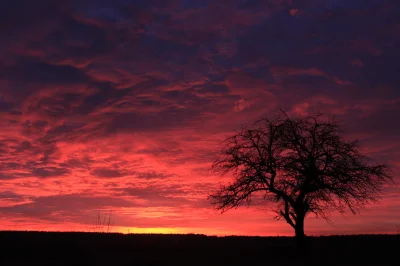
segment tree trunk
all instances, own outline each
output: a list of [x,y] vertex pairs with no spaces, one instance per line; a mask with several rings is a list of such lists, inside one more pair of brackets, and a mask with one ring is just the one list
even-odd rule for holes
[[307,257],[309,249],[308,246],[307,241],[308,243],[307,238],[304,232],[304,216],[298,216],[296,220],[295,229],[295,235],[296,243],[299,254],[303,257]]
[[299,216],[296,220],[295,229],[296,238],[297,237],[303,237],[305,235],[304,232],[304,217]]

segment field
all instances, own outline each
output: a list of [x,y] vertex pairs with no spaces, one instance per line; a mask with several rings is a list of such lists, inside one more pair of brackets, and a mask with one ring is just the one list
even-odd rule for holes
[[397,265],[400,248],[400,235],[370,235],[348,236],[310,237],[310,251],[308,256],[296,252],[294,239],[290,237],[215,237],[200,235],[196,235],[116,234],[85,233],[31,232],[16,232],[0,231],[1,254],[0,265],[4,266],[15,265],[146,265],[255,265]]

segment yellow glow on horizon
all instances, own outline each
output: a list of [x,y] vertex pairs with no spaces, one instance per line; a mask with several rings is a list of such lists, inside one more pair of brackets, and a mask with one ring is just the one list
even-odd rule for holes
[[238,235],[234,233],[236,232],[225,230],[215,229],[209,228],[205,230],[204,228],[179,228],[157,227],[146,228],[132,227],[121,227],[115,228],[111,231],[113,232],[127,234],[203,234],[211,236],[215,236]]
[[114,230],[112,231],[116,232],[120,232],[126,234],[132,233],[143,234],[141,233],[148,234],[183,234],[187,233],[184,229],[176,228],[170,228],[160,227],[148,228],[128,227],[122,227]]

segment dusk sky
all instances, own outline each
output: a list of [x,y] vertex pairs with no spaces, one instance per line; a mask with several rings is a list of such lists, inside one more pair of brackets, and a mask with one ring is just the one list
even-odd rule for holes
[[397,186],[385,188],[383,200],[368,206],[357,215],[332,213],[333,226],[312,216],[306,218],[305,233],[311,235],[373,233],[393,233],[400,230],[400,78],[399,70],[400,48],[400,0],[129,0],[2,0],[0,7],[0,230],[59,230],[64,231],[87,230],[93,223],[98,212],[113,210],[114,232],[195,233],[214,235],[293,235],[293,229],[283,221],[275,221],[269,205],[246,206],[220,214],[207,200],[207,195],[217,189],[220,182],[230,181],[230,176],[219,177],[209,171],[221,148],[221,141],[243,125],[249,124],[262,117],[276,114],[282,108],[295,117],[322,111],[341,120],[347,138],[360,140],[368,155],[377,163],[388,163],[392,168]]

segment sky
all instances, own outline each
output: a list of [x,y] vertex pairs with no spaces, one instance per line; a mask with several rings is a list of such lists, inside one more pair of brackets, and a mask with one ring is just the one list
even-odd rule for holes
[[[91,231],[98,217],[112,211],[112,231],[127,233],[194,233],[214,235],[293,235],[293,229],[283,221],[275,221],[269,205],[246,206],[220,214],[207,200],[207,195],[217,189],[220,182],[229,182],[230,176],[221,177],[210,172],[210,167],[221,149],[221,141],[236,130],[262,117],[274,115],[280,108],[295,116],[304,116],[320,111],[341,121],[347,138],[360,140],[362,146],[375,163],[387,163],[392,168],[395,180],[400,181],[400,79],[398,72],[400,50],[400,0],[158,0],[63,0],[2,0],[0,7],[0,230],[17,230]],[[309,235],[380,233],[393,233],[400,230],[400,185],[384,188],[385,195],[382,200],[366,207],[359,215],[331,213],[332,224],[311,216],[306,219],[305,232]]]

